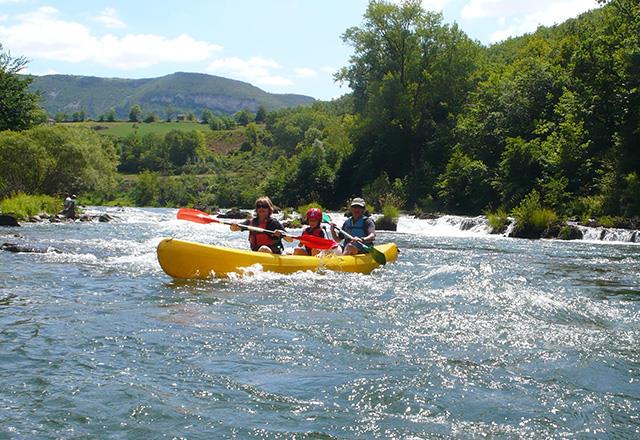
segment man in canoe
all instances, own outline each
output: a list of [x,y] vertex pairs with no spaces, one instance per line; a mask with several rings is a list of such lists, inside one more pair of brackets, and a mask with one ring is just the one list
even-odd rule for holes
[[[317,237],[326,238],[325,233],[321,226],[322,218],[323,215],[321,210],[317,208],[310,208],[305,215],[309,226],[303,230],[302,235],[312,235]],[[315,256],[322,250],[314,248],[310,248],[301,242],[294,249],[294,255],[310,255]]]
[[331,230],[334,240],[344,239],[341,245],[343,255],[353,255],[365,252],[360,245],[362,244],[373,245],[376,236],[375,229],[375,223],[370,217],[364,216],[365,206],[365,201],[361,198],[354,198],[350,205],[350,209],[351,217],[346,220],[342,226],[342,230],[352,236],[353,240],[349,240],[336,230],[335,225],[331,222]]
[[[270,198],[265,196],[257,199],[255,203],[255,208],[256,216],[239,224],[262,228],[273,232],[272,234],[261,232],[249,231],[249,240],[252,251],[281,254],[283,249],[282,240],[285,230],[281,223],[276,219],[272,217],[274,208]],[[230,227],[232,231],[238,231],[242,229],[236,224],[232,224]],[[284,239],[290,242],[293,240],[285,235]]]

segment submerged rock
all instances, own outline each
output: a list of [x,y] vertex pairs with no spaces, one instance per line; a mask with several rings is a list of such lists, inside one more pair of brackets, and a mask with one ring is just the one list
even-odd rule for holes
[[101,222],[109,222],[115,219],[114,218],[114,217],[106,213],[104,213],[98,217],[98,221]]
[[43,253],[52,252],[59,253],[62,252],[54,248],[39,248],[26,245],[22,245],[13,243],[4,243],[0,245],[0,250],[17,253]]

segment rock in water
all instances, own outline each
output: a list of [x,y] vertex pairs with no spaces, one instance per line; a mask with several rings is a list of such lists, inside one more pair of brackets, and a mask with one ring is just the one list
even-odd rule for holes
[[376,225],[376,230],[395,231],[397,231],[397,219],[388,219],[383,217],[378,219],[377,219],[375,223]]
[[217,215],[219,218],[236,219],[247,219],[250,215],[251,214],[247,212],[236,208],[230,208],[226,213]]
[[46,249],[31,247],[32,246],[21,245],[13,243],[4,243],[0,245],[0,250],[2,250],[17,253],[42,253],[53,252],[60,253],[61,251],[51,248]]
[[0,214],[0,226],[2,226],[19,227],[20,225],[18,222],[16,217],[11,215],[5,214]]

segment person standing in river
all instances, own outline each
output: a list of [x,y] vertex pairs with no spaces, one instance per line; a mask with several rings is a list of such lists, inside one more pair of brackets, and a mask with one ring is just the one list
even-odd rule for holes
[[362,244],[372,245],[376,237],[374,220],[369,217],[364,215],[365,209],[365,201],[361,198],[354,198],[351,203],[350,208],[351,217],[346,220],[342,227],[343,231],[353,236],[353,240],[349,240],[335,229],[335,225],[331,222],[331,232],[334,240],[345,239],[341,245],[343,255],[353,255],[364,252]]
[[[270,198],[265,196],[257,199],[255,203],[255,217],[239,224],[242,225],[257,227],[268,230],[274,233],[269,233],[249,231],[249,240],[252,251],[281,254],[283,249],[282,240],[285,230],[281,223],[276,219],[272,217],[274,208]],[[232,231],[238,231],[242,228],[237,224],[232,224],[230,227]],[[284,239],[291,242],[292,238],[284,236]]]
[[77,196],[75,194],[71,195],[67,194],[63,204],[63,209],[62,213],[66,218],[75,219],[76,217],[76,200]]

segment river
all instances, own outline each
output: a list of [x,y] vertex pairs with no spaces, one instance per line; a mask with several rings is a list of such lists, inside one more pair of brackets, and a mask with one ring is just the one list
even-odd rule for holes
[[0,228],[0,242],[17,242],[59,249],[61,253],[0,253],[0,439],[71,438],[153,439],[160,438],[211,439],[217,438],[400,439],[437,438],[640,438],[640,245],[615,241],[521,240],[489,235],[480,220],[460,230],[461,220],[423,221],[402,217],[398,232],[379,232],[379,242],[396,241],[401,251],[398,261],[368,275],[336,273],[279,275],[258,271],[224,280],[176,281],[164,274],[156,261],[155,246],[166,236],[242,248],[247,246],[246,233],[234,233],[222,225],[200,225],[175,219],[175,209],[93,209],[119,217],[112,223],[29,224],[17,229]]

